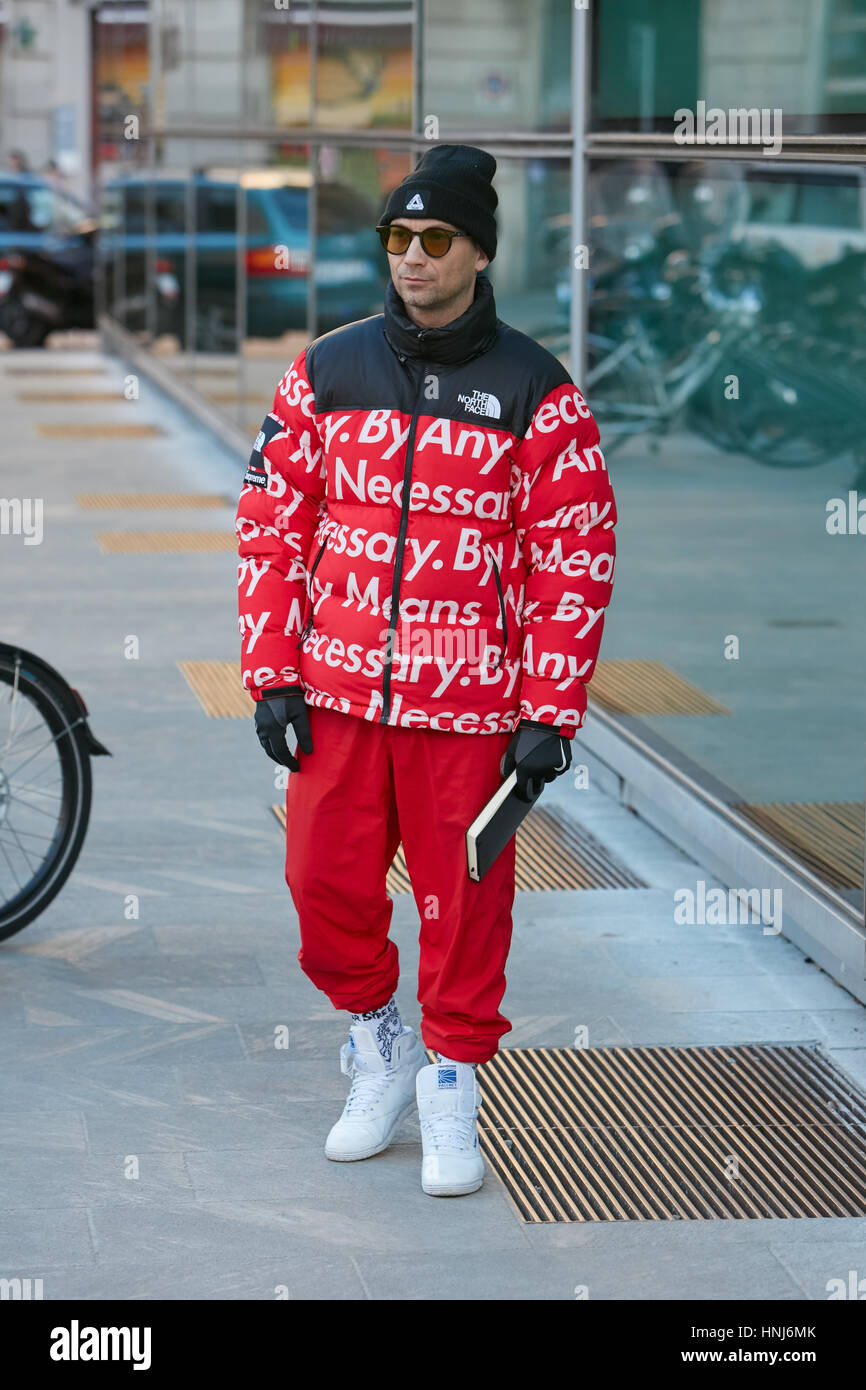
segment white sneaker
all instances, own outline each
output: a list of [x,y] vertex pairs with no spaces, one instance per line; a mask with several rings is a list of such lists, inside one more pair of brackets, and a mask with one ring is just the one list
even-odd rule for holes
[[352,1078],[352,1086],[341,1117],[329,1132],[325,1145],[325,1156],[336,1161],[353,1161],[373,1156],[387,1147],[397,1126],[416,1105],[415,1078],[419,1069],[425,1065],[425,1054],[413,1030],[408,1028],[393,1042],[391,1062],[385,1060],[378,1049],[373,1031],[369,1026],[359,1022],[350,1028],[350,1041],[341,1048],[341,1071]]
[[417,1074],[416,1088],[422,1138],[422,1190],[429,1195],[446,1196],[469,1194],[482,1186],[484,1174],[484,1164],[479,1145],[476,1122],[481,1095],[475,1073],[443,1062],[424,1066]]

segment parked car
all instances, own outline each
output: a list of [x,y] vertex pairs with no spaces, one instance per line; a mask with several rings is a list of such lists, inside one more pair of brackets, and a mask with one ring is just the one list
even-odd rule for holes
[[[176,176],[139,174],[109,183],[103,191],[101,252],[107,310],[130,330],[174,334],[185,347],[189,336],[187,302],[192,285],[195,292],[195,347],[209,351],[234,350],[238,336],[238,182],[245,191],[244,263],[246,272],[246,321],[242,336],[272,338],[307,326],[307,285],[310,273],[309,176],[305,170],[242,170],[240,178],[219,170]],[[317,186],[316,291],[320,333],[380,310],[388,271],[374,229],[379,210],[349,186],[326,181]],[[195,235],[187,236],[187,213]],[[148,316],[149,284],[153,303]]]
[[52,330],[93,327],[94,243],[97,223],[89,206],[66,191],[60,190],[40,176],[2,171],[0,175],[0,328],[16,346],[40,346]]

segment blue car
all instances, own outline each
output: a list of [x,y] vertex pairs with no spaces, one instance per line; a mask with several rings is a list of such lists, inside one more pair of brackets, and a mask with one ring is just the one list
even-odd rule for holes
[[[236,350],[238,338],[275,338],[307,327],[307,300],[310,271],[309,176],[305,171],[266,169],[242,172],[239,178],[213,170],[191,176],[137,175],[108,184],[103,191],[100,248],[107,311],[130,330],[174,334],[182,345],[215,352]],[[381,310],[388,271],[374,229],[379,209],[349,186],[333,182],[317,184],[316,306],[319,333]],[[239,324],[238,283],[238,182],[245,191],[243,253],[246,276],[246,324]],[[188,276],[195,287],[194,344],[189,343]],[[188,262],[187,212],[194,227],[194,258]],[[148,287],[152,297],[148,314]]]
[[92,211],[86,204],[41,176],[0,171],[0,328],[17,347],[39,347],[53,330],[91,327],[93,323],[93,281],[95,222]]

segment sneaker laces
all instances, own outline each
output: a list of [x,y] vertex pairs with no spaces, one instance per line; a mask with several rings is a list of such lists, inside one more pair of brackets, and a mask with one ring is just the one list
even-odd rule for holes
[[369,1072],[358,1069],[357,1064],[353,1066],[353,1077],[352,1084],[345,1108],[345,1115],[355,1115],[374,1110],[395,1072],[393,1068],[382,1072]]
[[[421,1126],[424,1137],[433,1149],[456,1149],[462,1151],[472,1148],[476,1127],[477,1112],[467,1115],[454,1112],[420,1118]],[[458,1139],[455,1145],[454,1127],[458,1130]]]

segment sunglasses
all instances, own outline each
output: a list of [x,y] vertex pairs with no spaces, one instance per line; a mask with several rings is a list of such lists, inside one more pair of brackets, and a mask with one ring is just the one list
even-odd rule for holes
[[440,227],[430,227],[421,232],[413,232],[408,228],[398,224],[389,224],[376,227],[383,247],[390,255],[402,255],[407,251],[414,237],[418,236],[425,254],[434,258],[442,257],[449,251],[453,240],[459,237],[468,237],[468,233],[451,231]]

